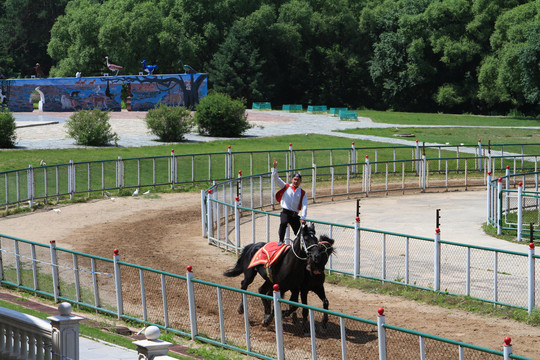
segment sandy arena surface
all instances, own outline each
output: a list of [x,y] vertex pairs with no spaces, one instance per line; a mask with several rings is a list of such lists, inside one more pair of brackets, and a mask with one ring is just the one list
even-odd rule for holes
[[[180,194],[162,194],[152,197],[125,197],[92,201],[88,203],[57,207],[60,212],[49,209],[39,210],[33,213],[12,216],[0,219],[1,233],[29,240],[45,243],[55,239],[58,246],[111,259],[115,248],[119,249],[123,261],[180,274],[184,274],[187,265],[192,265],[197,278],[236,287],[240,286],[240,278],[228,278],[221,276],[222,272],[234,264],[234,257],[211,245],[201,236],[200,193],[184,193]],[[504,336],[511,336],[515,354],[540,359],[540,328],[531,326],[504,318],[492,318],[472,314],[459,310],[453,310],[422,304],[396,297],[368,293],[326,284],[331,310],[342,312],[368,319],[375,320],[377,308],[384,307],[387,323],[414,330],[502,351]],[[385,201],[389,205],[398,198],[390,197],[362,199],[362,211],[368,214],[371,202],[381,212]],[[419,216],[432,217],[432,210],[422,213],[423,195],[409,195],[407,201],[411,204],[415,202],[420,206],[413,210]],[[310,304],[321,306],[318,298],[310,296]],[[258,286],[254,284],[249,288],[255,292]],[[331,206],[343,206],[338,201]],[[319,212],[313,207],[313,215]],[[306,339],[298,338],[303,344]]]

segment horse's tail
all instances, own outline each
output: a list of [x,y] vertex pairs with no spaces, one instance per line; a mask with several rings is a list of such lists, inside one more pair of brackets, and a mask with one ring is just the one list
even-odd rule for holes
[[249,262],[257,250],[263,246],[264,246],[264,243],[257,243],[255,244],[250,244],[245,247],[242,251],[234,267],[227,270],[223,273],[224,276],[229,277],[234,277],[238,276],[243,273],[245,269],[248,266]]

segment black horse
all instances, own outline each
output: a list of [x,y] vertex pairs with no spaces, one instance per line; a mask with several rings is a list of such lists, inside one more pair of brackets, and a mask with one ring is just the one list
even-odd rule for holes
[[[265,281],[258,291],[260,294],[271,295],[273,290],[273,284],[279,284],[281,295],[290,290],[296,294],[296,302],[298,297],[298,293],[301,285],[304,281],[308,259],[311,259],[309,263],[316,262],[319,257],[317,253],[318,249],[318,240],[315,234],[314,224],[307,226],[302,226],[290,249],[280,256],[268,269],[261,265],[257,265],[250,268],[248,267],[253,257],[258,250],[267,243],[261,242],[247,245],[243,250],[234,267],[224,272],[224,275],[228,277],[234,277],[244,273],[244,279],[241,283],[241,289],[246,290],[253,281],[257,274],[261,275]],[[263,326],[268,326],[272,320],[273,314],[270,301],[266,299],[262,299],[264,307],[265,315],[263,322]],[[243,303],[241,303],[238,309],[238,313],[243,313]]]
[[[335,253],[335,249],[333,248],[334,240],[322,234],[317,246],[318,250],[317,252],[319,257],[317,262],[309,263],[306,269],[303,282],[300,287],[300,295],[302,304],[307,304],[308,291],[312,291],[320,298],[323,303],[323,309],[328,310],[329,306],[329,302],[325,294],[324,284],[325,280],[325,274],[324,269],[331,255]],[[303,308],[302,311],[304,334],[309,334],[308,309]],[[291,305],[288,310],[284,312],[284,316],[288,316],[292,314],[293,318],[293,322],[296,322],[296,313],[297,307]],[[326,331],[328,320],[328,314],[324,312],[322,324],[322,329]],[[290,300],[298,302],[292,298],[298,299],[298,295],[293,293],[292,292]]]

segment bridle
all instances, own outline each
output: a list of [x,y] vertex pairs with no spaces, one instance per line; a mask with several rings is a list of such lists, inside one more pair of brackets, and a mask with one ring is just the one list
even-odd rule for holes
[[[309,246],[306,245],[303,234],[305,226],[307,225],[302,225],[302,227],[298,233],[294,241],[293,242],[293,246],[291,246],[292,251],[296,258],[300,260],[307,260],[308,258],[308,254],[310,249],[314,247],[317,247],[318,244],[313,244]],[[306,256],[302,257],[294,251],[294,242],[296,242],[296,240],[299,240],[301,249],[305,252]]]

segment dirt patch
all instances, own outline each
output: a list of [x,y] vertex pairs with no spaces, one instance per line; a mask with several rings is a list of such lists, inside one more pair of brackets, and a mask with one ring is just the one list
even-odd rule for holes
[[[185,275],[187,265],[193,266],[195,278],[239,288],[241,278],[225,278],[221,273],[234,264],[235,257],[209,244],[201,235],[200,193],[184,193],[179,194],[163,194],[153,197],[128,197],[93,201],[88,203],[57,207],[61,211],[43,210],[28,214],[0,219],[1,233],[33,241],[47,243],[51,240],[56,240],[58,246],[108,258],[112,257],[114,248],[119,248],[122,261]],[[327,296],[330,302],[330,309],[375,321],[378,307],[385,309],[387,323],[406,328],[501,351],[504,337],[511,336],[515,354],[540,359],[540,328],[502,318],[494,319],[468,313],[464,311],[444,309],[389,296],[377,295],[327,284]],[[300,336],[294,336],[286,341],[287,352],[297,348],[306,348],[308,341]],[[364,346],[377,346],[375,337],[367,331],[361,331],[363,337],[356,340]],[[339,338],[329,336],[321,341],[339,343]],[[320,299],[310,296],[310,304],[321,306]],[[242,317],[234,312],[227,316],[238,317],[239,329],[242,329]],[[254,323],[254,333],[269,331]],[[337,329],[339,321],[331,318],[331,326]],[[340,355],[331,353],[324,356],[328,358],[336,358]],[[413,347],[416,351],[419,339],[415,338]],[[257,284],[253,284],[249,289],[256,292]],[[287,321],[286,332],[292,326]]]

